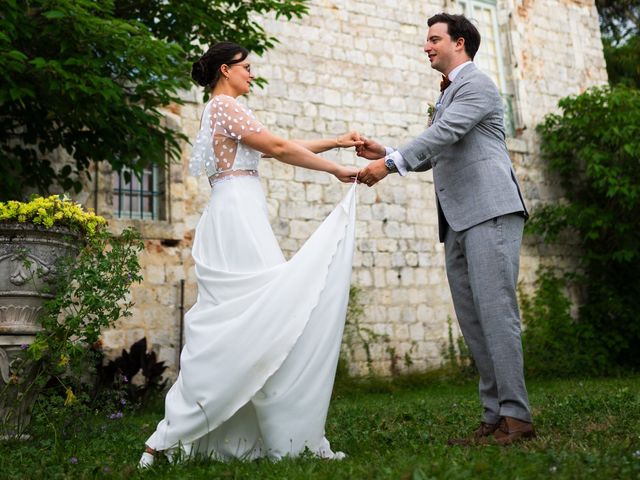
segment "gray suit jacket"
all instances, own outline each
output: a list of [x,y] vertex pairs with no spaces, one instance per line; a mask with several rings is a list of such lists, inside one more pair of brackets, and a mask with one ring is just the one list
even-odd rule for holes
[[493,81],[473,64],[469,64],[462,70],[440,98],[431,126],[416,138],[398,149],[408,164],[409,170],[424,171],[433,168],[434,185],[440,214],[446,218],[439,218],[440,241],[444,241],[446,223],[455,231],[462,231],[492,218],[510,213],[521,212],[527,217],[527,212],[505,143],[502,100]]

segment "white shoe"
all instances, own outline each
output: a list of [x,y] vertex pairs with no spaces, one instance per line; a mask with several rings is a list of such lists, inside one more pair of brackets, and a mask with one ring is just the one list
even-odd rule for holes
[[149,468],[154,464],[155,459],[154,455],[150,453],[145,451],[142,455],[138,464],[138,468],[140,469],[144,469]]
[[347,456],[344,452],[338,451],[334,452],[330,450],[328,451],[330,452],[322,451],[318,456],[321,458],[325,460],[342,460],[346,458]]

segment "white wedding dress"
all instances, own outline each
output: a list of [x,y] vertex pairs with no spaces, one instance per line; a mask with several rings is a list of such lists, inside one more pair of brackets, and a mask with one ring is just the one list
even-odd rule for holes
[[192,173],[199,173],[203,166],[210,179],[212,190],[210,200],[197,226],[193,248],[198,288],[197,302],[186,315],[186,343],[181,355],[181,371],[165,400],[165,416],[146,443],[151,448],[171,455],[179,450],[186,456],[204,454],[216,460],[294,457],[307,449],[322,458],[341,458],[340,452],[334,453],[325,437],[324,429],[340,348],[348,297],[354,241],[355,209],[355,185],[294,257],[286,262],[269,223],[265,198],[256,170],[260,153],[245,146],[240,139],[263,128],[250,111],[229,96],[213,97],[206,107],[190,165]]

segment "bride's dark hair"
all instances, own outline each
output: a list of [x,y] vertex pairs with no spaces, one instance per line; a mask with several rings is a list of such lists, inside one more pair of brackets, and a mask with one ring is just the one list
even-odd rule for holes
[[[213,88],[220,78],[220,68],[222,64],[231,65],[242,61],[248,56],[249,51],[243,47],[232,42],[223,41],[215,44],[209,48],[205,54],[196,62],[192,66],[191,76],[200,86]],[[233,59],[237,54],[241,54],[239,58]]]

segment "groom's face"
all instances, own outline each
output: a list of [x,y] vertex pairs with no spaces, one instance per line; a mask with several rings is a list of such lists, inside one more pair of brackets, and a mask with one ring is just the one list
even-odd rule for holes
[[429,27],[426,42],[424,48],[425,53],[428,55],[431,67],[446,75],[452,70],[451,66],[455,57],[456,49],[456,42],[453,41],[448,32],[448,25],[445,23],[436,23]]

